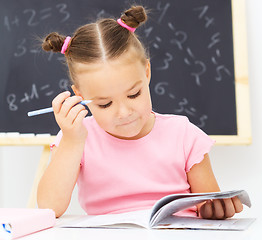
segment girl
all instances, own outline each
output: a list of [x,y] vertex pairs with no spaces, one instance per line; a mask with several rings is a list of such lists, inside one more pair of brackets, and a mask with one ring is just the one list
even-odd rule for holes
[[[151,72],[149,58],[143,46],[134,32],[147,18],[144,8],[140,6],[134,6],[125,12],[117,21],[113,19],[104,19],[80,27],[71,38],[54,33],[50,33],[43,42],[43,49],[47,51],[61,52],[65,55],[75,96],[70,96],[70,92],[63,92],[54,99],[52,104],[56,120],[61,129],[53,146],[51,161],[39,184],[38,191],[38,207],[43,208],[52,208],[58,218],[65,212],[70,202],[72,192],[77,181],[79,193],[79,201],[82,207],[88,214],[93,215],[139,210],[152,207],[157,200],[166,195],[174,193],[203,192],[214,192],[220,190],[212,171],[208,154],[213,142],[206,134],[189,122],[185,116],[163,115],[152,111],[149,87]],[[237,197],[230,199],[208,201],[201,205],[182,211],[180,215],[195,216],[199,214],[202,218],[217,219],[222,219],[233,216],[237,212],[242,211],[243,206]],[[88,111],[79,102],[85,98],[93,101],[88,105],[93,117],[85,117]]]

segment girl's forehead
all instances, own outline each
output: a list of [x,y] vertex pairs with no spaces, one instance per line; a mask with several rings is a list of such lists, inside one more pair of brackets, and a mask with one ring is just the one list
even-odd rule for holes
[[88,79],[93,80],[102,80],[127,79],[134,77],[138,77],[139,75],[144,74],[147,65],[143,65],[141,61],[137,60],[132,62],[110,61],[101,63],[85,64],[81,64],[83,63],[78,64],[76,71],[76,80],[79,84],[83,81],[88,81]]
[[122,64],[113,62],[94,64],[85,66],[81,66],[81,70],[77,74],[77,81],[80,91],[84,91],[89,94],[98,94],[103,96],[108,95],[108,92],[113,92],[117,91],[122,92],[132,88],[133,85],[137,82],[143,82],[145,78],[145,68],[140,61],[136,61],[128,64]]

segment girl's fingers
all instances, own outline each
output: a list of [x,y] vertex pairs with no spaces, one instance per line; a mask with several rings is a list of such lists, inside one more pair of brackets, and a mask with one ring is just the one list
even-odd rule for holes
[[233,216],[234,216],[235,212],[236,213],[234,205],[231,199],[230,198],[228,199],[223,199],[225,207],[225,218],[229,218]]
[[243,205],[239,199],[238,197],[233,197],[232,200],[234,207],[236,213],[238,213],[242,211],[243,209]]
[[214,206],[214,210],[213,214],[214,212],[213,218],[216,219],[224,219],[225,217],[225,207],[222,199],[222,201],[218,200],[220,199],[216,199],[214,200],[213,201]]
[[87,131],[83,125],[83,120],[85,116],[86,116],[88,112],[83,105],[77,103],[79,103],[82,99],[83,101],[82,97],[78,96],[74,96],[70,97],[70,92],[64,92],[60,94],[53,100],[52,105],[53,107],[56,120],[60,128],[63,132],[63,136],[67,136],[67,138],[72,139],[77,139],[77,141],[79,141],[85,139],[87,135]]
[[201,206],[200,210],[200,214],[202,218],[211,219],[213,216],[213,204],[211,200],[208,200],[206,203]]
[[63,103],[69,96],[70,98],[71,93],[68,91],[64,91],[66,92],[63,92],[58,95],[54,98],[52,102],[52,106],[54,111],[54,113],[59,113]]
[[79,112],[74,120],[73,124],[81,124],[83,120],[88,113],[88,110],[84,109]]
[[67,116],[69,113],[74,107],[76,105],[82,100],[82,98],[78,96],[73,96],[71,97],[66,99],[62,105],[62,106],[60,110],[60,115],[63,117],[67,117]]
[[66,118],[68,122],[72,124],[74,123],[76,118],[78,117],[79,113],[85,110],[86,110],[84,106],[80,104],[77,104],[77,105],[73,107],[70,109]]
[[218,199],[212,200],[214,201],[209,200],[204,204],[202,205],[200,209],[200,213],[202,218],[211,219],[223,219],[232,217],[235,213],[239,213],[243,210],[243,206],[241,202],[238,197],[233,197],[235,198],[223,199]]

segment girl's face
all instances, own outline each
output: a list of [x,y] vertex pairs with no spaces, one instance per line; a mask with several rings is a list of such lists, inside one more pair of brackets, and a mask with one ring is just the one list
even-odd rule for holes
[[152,108],[149,85],[151,74],[150,64],[149,60],[144,66],[140,60],[136,60],[130,61],[130,56],[127,54],[115,60],[112,60],[105,63],[87,64],[78,63],[76,66],[77,88],[74,85],[73,88],[76,94],[82,96],[85,100],[89,99],[93,100],[88,106],[93,115],[100,127],[113,136],[124,139],[137,139],[142,137],[149,133],[153,127],[155,118],[152,112]]

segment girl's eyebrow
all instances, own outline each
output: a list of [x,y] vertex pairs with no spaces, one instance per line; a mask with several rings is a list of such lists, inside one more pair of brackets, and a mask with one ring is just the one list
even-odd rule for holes
[[[133,86],[126,91],[127,92],[128,92],[135,88],[136,86],[142,83],[142,80],[138,80],[134,85],[131,85]],[[93,97],[95,98],[91,98],[91,100],[106,100],[111,98],[109,97]]]
[[108,97],[95,97],[90,99],[94,100],[106,100],[110,98]]
[[131,88],[126,91],[127,92],[131,91],[133,89],[138,85],[142,83],[142,80],[138,80]]

